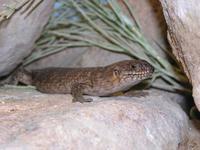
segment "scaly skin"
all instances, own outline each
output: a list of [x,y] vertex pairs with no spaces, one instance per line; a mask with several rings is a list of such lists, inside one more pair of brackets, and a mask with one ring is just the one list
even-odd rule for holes
[[98,96],[105,96],[117,92],[126,90],[145,79],[149,78],[153,74],[154,70],[150,64],[143,60],[127,60],[119,62],[104,67],[78,68],[49,68],[37,70],[33,70],[32,72],[28,72],[24,70],[18,71],[15,76],[15,80],[22,83],[36,86],[37,90],[46,93],[71,93],[73,97],[73,102],[77,101],[81,102],[92,101],[92,99],[85,99],[82,94]]

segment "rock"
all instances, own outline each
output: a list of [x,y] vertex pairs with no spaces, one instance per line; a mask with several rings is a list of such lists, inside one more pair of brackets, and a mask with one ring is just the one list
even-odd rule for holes
[[[26,13],[21,13],[25,10],[23,8],[15,13],[9,20],[3,22],[0,26],[0,48],[1,46],[0,55],[0,77],[6,75],[12,71],[15,67],[21,63],[24,58],[28,56],[31,52],[35,42],[37,40],[41,33],[44,26],[47,22],[49,18],[50,14],[52,10],[53,0],[43,0],[42,2],[28,17]],[[3,4],[8,4],[7,0],[1,0],[0,2],[0,6],[3,6]]]
[[191,150],[199,150],[200,148],[200,121],[198,120],[191,120],[189,123],[189,136],[188,140],[189,138],[188,144],[188,148],[186,149]]
[[49,67],[53,67],[51,66],[58,67],[88,67],[103,66],[119,61],[124,60],[131,59],[131,57],[121,54],[111,52],[97,48],[93,47],[89,48],[73,48],[67,49],[63,51],[50,56],[44,58],[29,65],[27,68],[31,70],[34,69],[39,69]]
[[167,48],[168,46],[166,35],[167,27],[164,16],[162,11],[162,7],[159,1],[157,0],[129,0],[129,1],[132,6],[133,10],[135,13],[136,18],[138,18],[138,20],[141,26],[142,32],[145,36],[151,43],[153,45],[156,47],[155,42],[160,43],[163,47]]
[[10,149],[14,148],[23,149],[79,149],[83,150],[98,149],[96,150],[112,149],[119,150],[117,149],[152,150],[175,150],[183,147],[187,147],[188,125],[188,119],[186,115],[179,105],[171,100],[176,98],[170,94],[167,96],[160,93],[153,92],[149,92],[149,95],[145,97],[127,97],[123,96],[115,97],[107,97],[101,98],[93,96],[94,102],[81,104],[79,103],[71,103],[72,97],[69,95],[59,95],[55,94],[51,95],[39,93],[31,89],[0,88],[0,123],[0,149]]
[[160,0],[161,3],[163,8],[164,14],[168,27],[168,38],[173,50],[173,52],[177,59],[182,65],[185,72],[187,76],[191,82],[193,87],[193,96],[196,104],[199,110],[200,110],[200,68],[199,63],[200,65],[200,58],[199,60],[200,54],[200,29],[199,31],[200,23],[200,16],[199,12],[200,4],[198,0],[191,1],[173,0]]

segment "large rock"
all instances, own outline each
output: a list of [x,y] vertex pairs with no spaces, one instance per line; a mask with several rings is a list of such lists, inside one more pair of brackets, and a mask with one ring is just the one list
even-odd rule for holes
[[[34,44],[36,40],[40,35],[44,26],[47,22],[51,13],[54,0],[43,0],[39,6],[29,15],[25,12],[26,13],[23,13],[24,9],[23,8],[15,13],[9,20],[5,21],[1,24],[0,25],[0,49],[1,47],[0,54],[0,77],[5,75],[9,73],[18,65],[22,62],[23,59],[31,53]],[[5,0],[1,0],[0,3],[0,10],[4,9],[2,8],[3,4],[9,4],[10,1]],[[24,8],[26,7],[25,5]]]
[[179,96],[167,94],[162,92],[151,91],[147,97],[108,97],[103,98],[93,97],[94,101],[95,102],[79,104],[81,103],[71,103],[72,97],[69,95],[50,95],[44,94],[28,89],[7,89],[5,88],[0,90],[0,97],[1,101],[0,106],[0,149],[61,149],[92,150],[97,149],[101,150],[110,149],[121,150],[119,149],[136,150],[174,150],[184,148],[187,146],[188,124],[188,119],[186,115],[177,103],[173,102],[171,99],[179,99]]
[[189,138],[188,144],[188,148],[186,149],[191,150],[200,150],[200,121],[198,120],[191,120],[189,124],[189,136],[188,140]]
[[200,27],[200,13],[199,15],[200,5],[199,0],[188,1],[178,0],[159,0],[162,4],[163,9],[165,18],[168,26],[168,38],[171,45],[173,49],[173,52],[177,59],[182,65],[185,72],[187,76],[191,82],[193,86],[193,94],[195,102],[199,110],[200,110],[200,65],[199,67],[200,61]]
[[70,48],[58,53],[54,54],[39,60],[29,65],[27,68],[31,70],[33,69],[37,69],[49,67],[55,66],[53,67],[88,67],[103,66],[119,61],[124,60],[131,59],[131,57],[121,54],[117,53],[115,53],[100,49],[95,47],[90,47],[92,48]]
[[164,47],[167,48],[168,46],[166,35],[167,27],[164,16],[162,11],[162,7],[159,1],[160,0],[129,0],[130,4],[132,5],[133,11],[141,26],[142,32],[145,36],[151,43],[152,45],[156,47],[155,42],[158,43]]

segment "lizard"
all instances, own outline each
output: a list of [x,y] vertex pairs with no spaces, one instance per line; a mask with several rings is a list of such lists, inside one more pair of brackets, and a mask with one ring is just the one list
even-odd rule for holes
[[31,85],[35,86],[37,90],[44,93],[59,94],[72,94],[73,102],[90,102],[93,100],[90,98],[84,98],[83,94],[87,95],[96,96],[105,96],[121,91],[127,90],[133,86],[146,79],[152,76],[154,70],[153,66],[148,63],[147,61],[143,60],[126,60],[118,62],[106,66],[100,67],[73,68],[67,68],[53,67],[28,71],[22,68],[17,71],[14,76],[14,80],[16,83],[22,83],[26,85]]

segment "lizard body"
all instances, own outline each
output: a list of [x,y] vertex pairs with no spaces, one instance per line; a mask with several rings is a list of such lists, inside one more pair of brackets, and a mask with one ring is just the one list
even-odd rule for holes
[[71,93],[73,97],[73,102],[77,101],[82,102],[88,101],[92,101],[92,99],[84,99],[83,94],[89,95],[100,96],[104,96],[120,91],[124,91],[137,84],[143,80],[150,77],[154,71],[153,67],[147,62],[143,60],[126,60],[122,61],[104,67],[72,68],[49,68],[37,70],[34,70],[30,72],[23,70],[18,71],[15,76],[15,80],[24,84],[36,86],[36,89],[42,92],[47,93],[60,93],[64,94],[67,93]]

